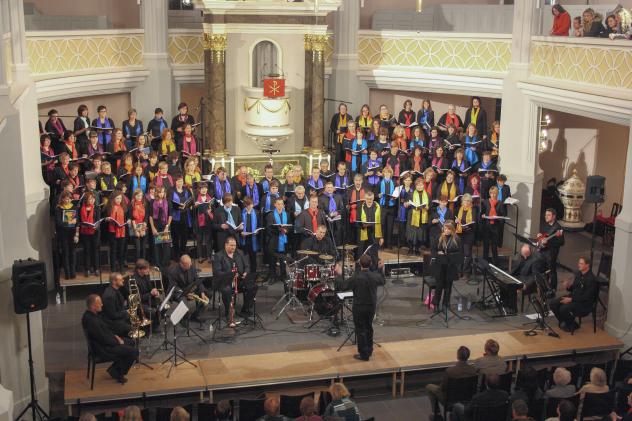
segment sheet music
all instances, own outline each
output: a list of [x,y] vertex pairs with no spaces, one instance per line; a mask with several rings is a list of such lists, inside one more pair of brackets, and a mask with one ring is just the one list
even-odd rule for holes
[[337,293],[338,298],[342,300],[349,298],[353,298],[353,291],[349,291],[345,292],[341,292]]
[[171,314],[170,319],[173,325],[177,325],[187,313],[188,309],[184,301],[180,301],[179,303]]

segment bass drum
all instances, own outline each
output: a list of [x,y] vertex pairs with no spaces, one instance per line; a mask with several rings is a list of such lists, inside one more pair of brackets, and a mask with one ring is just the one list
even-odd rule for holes
[[330,315],[335,308],[337,299],[335,292],[328,284],[319,284],[310,289],[308,296],[308,301],[312,303],[314,309],[318,315],[323,316]]

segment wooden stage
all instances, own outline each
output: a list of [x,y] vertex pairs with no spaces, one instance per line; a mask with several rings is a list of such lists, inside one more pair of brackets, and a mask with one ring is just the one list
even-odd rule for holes
[[381,343],[381,347],[376,346],[370,363],[353,359],[357,347],[350,345],[346,346],[339,352],[332,348],[233,356],[200,360],[194,360],[196,368],[184,363],[172,371],[170,378],[166,378],[169,365],[151,364],[154,370],[141,367],[130,370],[127,385],[118,385],[106,372],[106,363],[96,369],[94,390],[90,390],[90,386],[85,369],[65,371],[65,383],[64,402],[71,410],[73,405],[118,400],[192,393],[199,393],[201,400],[208,391],[212,402],[214,391],[266,386],[274,386],[319,380],[330,381],[341,381],[345,378],[378,375],[386,375],[392,377],[392,395],[396,397],[399,376],[399,394],[404,395],[405,373],[451,366],[454,362],[457,348],[462,345],[468,346],[472,352],[472,359],[481,357],[485,341],[492,337],[499,342],[502,355],[512,368],[517,368],[523,356],[533,359],[605,351],[617,352],[624,344],[601,329],[593,333],[589,322],[574,334],[560,332],[561,340],[541,334],[529,338],[520,330]]

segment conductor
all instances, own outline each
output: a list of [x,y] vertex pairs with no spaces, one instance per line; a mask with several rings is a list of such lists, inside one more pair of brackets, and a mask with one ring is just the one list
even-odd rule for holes
[[347,285],[354,295],[352,311],[357,339],[358,354],[353,355],[356,360],[369,361],[373,351],[373,328],[372,323],[375,315],[377,303],[377,286],[385,284],[385,279],[383,273],[379,271],[373,273],[369,269],[373,259],[367,254],[363,254],[360,259],[360,264],[361,270],[350,278]]

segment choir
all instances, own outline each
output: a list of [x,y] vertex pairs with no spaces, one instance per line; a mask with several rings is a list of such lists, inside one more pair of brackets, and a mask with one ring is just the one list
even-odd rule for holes
[[299,164],[288,170],[282,182],[275,178],[270,164],[259,181],[242,164],[233,175],[220,166],[205,174],[208,164],[201,161],[201,146],[195,130],[197,125],[184,102],[178,106],[178,113],[168,125],[159,107],[146,127],[132,108],[119,128],[107,114],[106,106],[98,106],[98,117],[91,121],[85,104],[78,108],[73,131],[67,130],[56,110],[51,110],[40,140],[42,172],[51,189],[51,206],[61,264],[66,278],[76,277],[76,248],[81,246],[85,275],[98,274],[100,266],[98,250],[102,243],[109,246],[109,263],[112,273],[126,270],[130,244],[136,259],[145,259],[162,268],[186,254],[195,255],[200,262],[211,261],[215,252],[222,251],[226,238],[233,236],[253,269],[257,267],[257,253],[263,252],[270,280],[285,276],[285,255],[294,255],[309,238],[326,236],[335,247],[351,243],[359,245],[356,258],[365,252],[376,258],[379,248],[407,247],[409,254],[420,254],[423,248],[435,247],[446,224],[451,221],[462,246],[467,265],[471,264],[472,246],[482,239],[486,258],[497,259],[506,209],[504,202],[511,194],[499,169],[500,126],[496,121],[487,133],[487,117],[479,98],[475,97],[462,120],[452,104],[436,123],[430,100],[423,100],[417,113],[411,100],[406,100],[396,119],[384,104],[374,116],[366,103],[355,120],[348,112],[346,104],[341,104],[330,125],[336,148],[331,171],[327,160],[308,169],[307,178]]

